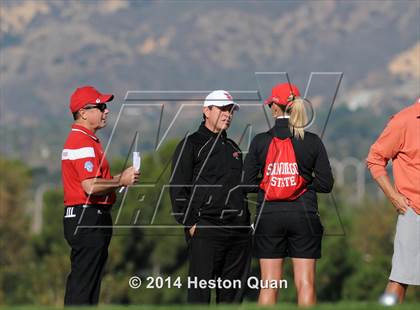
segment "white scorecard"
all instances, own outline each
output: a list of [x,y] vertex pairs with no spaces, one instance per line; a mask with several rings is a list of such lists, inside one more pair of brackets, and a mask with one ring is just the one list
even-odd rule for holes
[[[134,168],[137,172],[140,171],[141,163],[141,159],[140,152],[133,152],[132,163]],[[119,193],[122,193],[126,187],[124,186],[120,188]]]
[[133,152],[133,166],[136,171],[140,171],[141,163],[141,161],[140,152]]

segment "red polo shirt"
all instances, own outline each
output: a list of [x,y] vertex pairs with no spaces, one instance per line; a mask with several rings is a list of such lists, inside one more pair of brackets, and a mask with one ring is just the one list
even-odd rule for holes
[[104,195],[89,195],[84,192],[81,182],[87,179],[96,177],[106,179],[112,179],[109,165],[104,155],[102,147],[99,140],[93,132],[82,126],[73,124],[72,128],[64,145],[62,153],[62,179],[64,190],[64,202],[65,206],[69,206],[83,204],[96,204],[111,205],[115,202],[116,196],[114,192]]

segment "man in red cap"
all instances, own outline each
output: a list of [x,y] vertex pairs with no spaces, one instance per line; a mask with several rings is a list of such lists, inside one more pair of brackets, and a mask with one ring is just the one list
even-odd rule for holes
[[62,151],[62,179],[64,190],[64,235],[71,248],[71,271],[67,279],[64,305],[97,304],[99,296],[102,273],[108,254],[108,248],[112,233],[112,221],[110,210],[116,198],[115,191],[119,187],[132,185],[138,181],[139,173],[132,167],[127,168],[119,175],[112,177],[110,173],[110,169],[99,140],[95,135],[96,131],[106,126],[107,117],[109,112],[105,103],[112,100],[114,96],[110,94],[101,94],[93,86],[84,86],[75,90],[71,97],[70,106],[74,121]]

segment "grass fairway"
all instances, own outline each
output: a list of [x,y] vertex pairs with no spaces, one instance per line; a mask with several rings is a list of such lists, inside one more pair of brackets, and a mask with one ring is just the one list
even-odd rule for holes
[[[101,305],[97,307],[66,307],[65,310],[86,310],[90,309],[113,310],[207,310],[211,309],[224,310],[235,310],[240,309],[245,310],[268,309],[302,309],[293,304],[280,303],[273,307],[259,307],[253,303],[245,303],[241,305],[222,305],[202,306],[180,305],[163,306],[153,305],[132,305],[128,306],[116,305]],[[321,303],[310,309],[319,310],[364,310],[391,309],[416,310],[420,309],[420,303],[415,303],[400,305],[392,307],[388,307],[382,306],[377,303],[357,302],[342,302],[338,303]],[[0,306],[0,310],[53,310],[64,309],[64,307],[44,306]]]

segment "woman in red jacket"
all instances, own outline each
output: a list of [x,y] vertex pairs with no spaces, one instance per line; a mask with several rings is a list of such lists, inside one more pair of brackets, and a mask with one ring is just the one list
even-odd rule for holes
[[[299,305],[308,306],[316,303],[315,279],[316,259],[321,258],[321,245],[323,230],[318,211],[316,192],[327,193],[331,191],[333,186],[333,178],[329,161],[325,148],[320,138],[315,134],[305,131],[304,127],[308,125],[304,102],[297,87],[290,83],[283,83],[275,86],[270,97],[265,102],[270,108],[276,124],[268,132],[260,133],[254,137],[244,164],[245,175],[244,182],[258,191],[257,206],[257,214],[255,222],[254,248],[255,256],[259,258],[262,283],[267,283],[271,280],[279,281],[282,277],[283,262],[286,257],[291,257],[293,265],[294,277]],[[259,304],[267,305],[277,303],[278,288],[268,288],[260,287]]]

